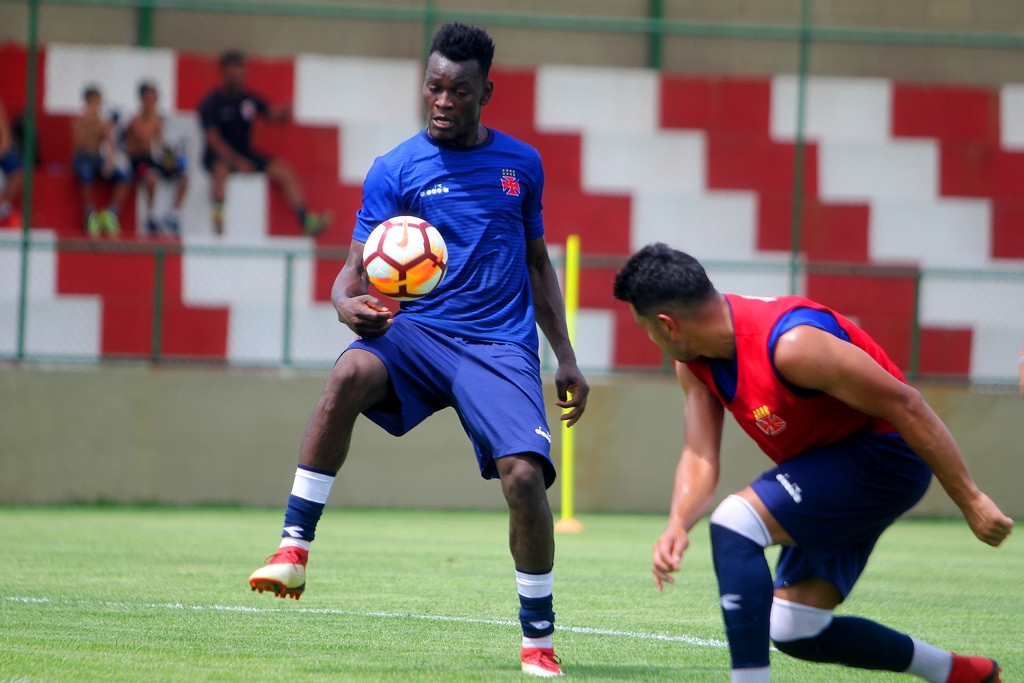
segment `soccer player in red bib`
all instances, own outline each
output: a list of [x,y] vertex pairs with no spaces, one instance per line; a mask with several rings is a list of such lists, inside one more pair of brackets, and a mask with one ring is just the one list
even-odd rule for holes
[[[541,382],[537,327],[545,334],[559,363],[554,377],[565,422],[571,426],[584,412],[588,388],[569,340],[560,290],[546,247],[542,214],[543,168],[538,151],[510,136],[481,125],[481,112],[492,96],[493,83],[488,76],[495,48],[489,36],[480,28],[454,23],[442,25],[432,43],[423,86],[427,127],[376,160],[367,175],[347,261],[336,281],[331,295],[340,320],[360,336],[340,355],[306,429],[278,552],[249,578],[253,589],[298,597],[304,589],[308,551],[335,476],[346,457],[355,420],[360,412],[393,435],[401,436],[438,410],[454,408],[473,446],[481,476],[499,480],[510,511],[509,536],[520,606],[522,671],[532,675],[554,677],[562,674],[552,643],[555,621],[552,592],[554,548],[552,517],[545,491],[555,479]],[[395,315],[369,292],[361,252],[374,226],[396,215],[415,215],[438,228],[450,252],[445,278],[429,295],[403,303]]]
[[[832,614],[853,588],[880,534],[924,495],[933,474],[962,512],[977,538],[996,547],[1010,534],[1013,523],[975,484],[948,429],[871,337],[839,313],[803,297],[747,297],[717,292],[697,259],[662,244],[652,244],[633,255],[614,279],[614,296],[630,305],[633,316],[654,342],[675,360],[676,373],[685,392],[685,442],[677,470],[668,525],[654,546],[652,569],[657,588],[674,581],[691,529],[710,507],[718,477],[723,418],[726,409],[777,465],[744,489],[725,498],[709,517],[712,551],[731,658],[733,683],[769,682],[769,641],[784,653],[804,660],[907,673],[933,683],[999,683],[1000,667],[990,658],[954,654],[866,619]],[[763,549],[781,544],[774,583]]]

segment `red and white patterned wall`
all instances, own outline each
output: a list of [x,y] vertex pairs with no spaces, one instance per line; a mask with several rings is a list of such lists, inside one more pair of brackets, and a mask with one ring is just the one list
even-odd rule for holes
[[[484,112],[484,123],[522,138],[540,149],[546,169],[545,211],[548,243],[558,248],[570,233],[580,234],[584,255],[624,255],[650,241],[662,240],[712,264],[729,261],[743,267],[711,266],[711,277],[722,290],[761,295],[786,293],[792,217],[797,81],[792,76],[738,78],[663,74],[647,70],[544,66],[526,69],[494,68],[495,96]],[[921,85],[880,79],[812,78],[808,87],[801,247],[809,261],[856,263],[865,268],[855,273],[809,274],[800,281],[803,292],[855,318],[884,344],[903,368],[909,365],[915,276],[919,269],[1024,268],[1024,84],[994,88]],[[166,51],[50,44],[41,57],[39,153],[32,227],[41,239],[81,237],[81,207],[70,170],[70,123],[87,82],[100,85],[107,105],[128,117],[136,109],[136,87],[144,79],[158,84],[170,139],[184,141],[190,154],[190,188],[183,219],[184,252],[165,263],[162,348],[165,354],[222,358],[231,363],[277,362],[284,346],[285,261],[258,253],[225,255],[203,248],[213,244],[308,247],[283,201],[261,176],[231,179],[223,238],[211,235],[207,176],[199,167],[200,133],[195,111],[200,100],[217,82],[216,57]],[[290,162],[301,177],[311,208],[334,210],[337,219],[316,244],[347,246],[364,173],[374,158],[419,128],[421,66],[414,61],[300,55],[293,58],[250,58],[249,85],[275,103],[293,102],[294,122],[279,128],[257,128],[257,146]],[[97,357],[148,353],[152,347],[153,259],[144,255],[32,251],[28,353]],[[920,371],[987,379],[1013,377],[1024,330],[1024,280],[925,278],[922,286]],[[590,369],[661,365],[661,356],[610,293],[613,269],[592,269],[583,272],[577,346],[582,364]],[[328,294],[340,262],[296,259],[290,351],[295,362],[331,362],[350,336],[331,311]],[[14,349],[18,274],[16,250],[0,250],[0,354]],[[25,48],[0,46],[0,99],[14,112],[25,105]],[[136,226],[139,206],[129,206],[122,217],[129,239],[143,239]]]

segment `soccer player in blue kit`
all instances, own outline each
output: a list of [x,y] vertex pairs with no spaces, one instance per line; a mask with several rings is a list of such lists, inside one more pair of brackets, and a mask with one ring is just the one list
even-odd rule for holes
[[[711,547],[731,658],[733,683],[769,682],[769,639],[780,651],[804,660],[913,674],[932,683],[998,683],[1001,668],[988,657],[956,655],[866,619],[832,614],[857,581],[881,532],[924,495],[933,474],[963,513],[973,533],[984,543],[998,547],[1014,524],[973,482],[957,446],[942,422],[870,335],[836,312],[803,297],[748,297],[718,293],[695,258],[662,244],[652,244],[633,254],[615,278],[614,297],[629,303],[635,319],[654,342],[675,360],[676,373],[685,392],[684,445],[677,469],[668,525],[653,547],[652,571],[659,591],[678,569],[692,528],[710,506],[718,478],[724,411],[728,411],[777,465],[740,492],[726,497],[710,516]],[[763,550],[770,545],[781,545],[774,583]]]
[[[553,522],[545,491],[555,479],[540,378],[536,325],[544,332],[558,361],[555,382],[563,419],[572,427],[584,412],[589,387],[579,369],[566,329],[563,301],[545,243],[541,203],[544,178],[540,157],[532,147],[480,124],[482,108],[492,97],[493,83],[488,77],[495,45],[484,30],[452,22],[439,28],[430,50],[423,87],[427,128],[376,160],[366,178],[348,258],[334,285],[331,297],[340,320],[360,336],[338,358],[305,431],[278,552],[249,578],[252,589],[298,598],[303,591],[309,546],[336,474],[346,458],[354,422],[361,412],[393,435],[403,435],[436,410],[454,407],[473,445],[483,478],[499,478],[510,512],[509,539],[519,593],[522,630],[521,664],[523,672],[544,677],[562,675],[551,642],[555,623],[552,604]],[[397,215],[413,215],[430,222],[442,233],[449,251],[448,273],[437,289],[422,299],[403,303],[395,316],[369,293],[361,256],[365,241],[376,224]]]

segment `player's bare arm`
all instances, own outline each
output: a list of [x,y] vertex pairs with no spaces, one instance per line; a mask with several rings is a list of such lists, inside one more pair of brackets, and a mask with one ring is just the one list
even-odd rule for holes
[[538,238],[527,242],[527,260],[537,323],[548,340],[558,361],[555,378],[559,407],[570,409],[560,417],[571,427],[577,422],[585,410],[589,386],[578,367],[575,354],[570,341],[566,324],[564,304],[556,275],[552,266],[544,238]]
[[799,326],[780,337],[775,354],[775,365],[782,376],[798,386],[822,391],[860,411],[889,421],[915,453],[927,463],[946,492],[961,510],[974,534],[985,543],[998,546],[1011,531],[1013,523],[973,481],[960,451],[949,431],[918,391],[889,374],[864,351],[826,332],[807,326]]
[[350,246],[347,261],[337,276],[332,289],[331,298],[340,322],[346,325],[359,336],[371,338],[383,335],[391,325],[392,319],[391,311],[378,299],[368,293],[368,283],[363,265],[362,255],[364,243],[353,239]]
[[683,450],[676,470],[669,517],[665,530],[655,543],[652,559],[652,571],[657,589],[661,592],[664,583],[674,583],[671,573],[678,571],[682,557],[689,544],[688,533],[710,507],[719,476],[720,451],[724,409],[712,392],[689,371],[684,364],[675,362],[676,374],[685,393],[684,424],[685,433]]

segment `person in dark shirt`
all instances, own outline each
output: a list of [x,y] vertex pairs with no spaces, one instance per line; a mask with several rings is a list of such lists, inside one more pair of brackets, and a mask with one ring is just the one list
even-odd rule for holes
[[304,234],[312,236],[324,230],[331,221],[331,213],[318,214],[307,211],[299,181],[291,167],[284,161],[262,155],[251,147],[251,133],[253,124],[258,117],[272,123],[283,123],[289,120],[291,114],[289,105],[271,106],[260,96],[245,89],[246,67],[244,54],[236,50],[228,50],[220,57],[221,85],[205,97],[200,106],[199,113],[205,141],[203,164],[212,176],[213,225],[218,234],[223,233],[223,209],[226,180],[232,172],[252,173],[261,172],[280,188],[296,216]]

